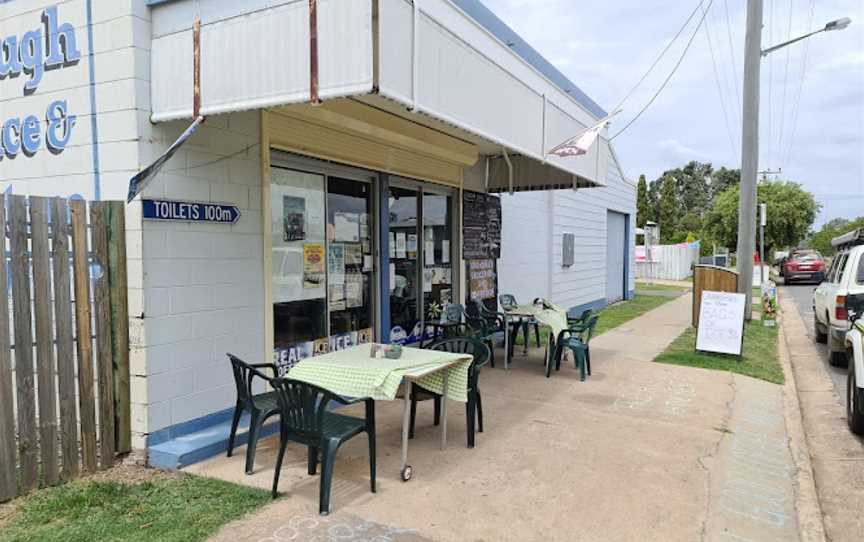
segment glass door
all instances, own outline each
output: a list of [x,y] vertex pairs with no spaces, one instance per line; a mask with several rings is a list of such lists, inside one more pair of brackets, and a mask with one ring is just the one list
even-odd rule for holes
[[422,275],[423,295],[423,309],[422,313],[424,333],[424,339],[431,339],[433,330],[427,328],[426,323],[439,321],[444,308],[453,301],[452,236],[452,196],[424,192],[422,198],[422,216],[423,236],[422,251],[423,271]]
[[271,247],[274,359],[282,375],[303,358],[373,341],[375,325],[375,232],[372,176],[346,168],[332,168],[340,176],[327,175],[331,168],[321,167],[321,172],[309,172],[273,165],[270,176]]
[[327,239],[328,243],[327,268],[328,300],[331,348],[337,350],[362,342],[369,342],[372,336],[373,322],[373,256],[372,188],[371,184],[335,177],[327,177]]
[[419,217],[418,192],[411,189],[391,186],[389,190],[389,233],[390,323],[390,341],[396,343],[409,344],[419,341],[421,325],[418,301],[420,293],[420,272],[418,248],[418,235]]

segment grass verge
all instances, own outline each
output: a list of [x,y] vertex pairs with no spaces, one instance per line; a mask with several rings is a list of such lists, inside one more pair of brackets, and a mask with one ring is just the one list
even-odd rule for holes
[[690,287],[680,285],[665,284],[641,282],[636,282],[636,291],[660,291],[685,292],[691,289]]
[[53,488],[45,489],[21,498],[16,504],[15,511],[0,530],[0,542],[56,541],[85,540],[188,542],[204,540],[225,524],[271,501],[266,491],[240,486],[221,481],[184,474],[174,475],[155,475],[144,481],[129,482],[86,478]]
[[733,372],[780,384],[784,384],[784,374],[778,358],[778,327],[764,327],[761,321],[753,320],[745,326],[743,354],[741,359],[727,355],[695,352],[696,331],[691,327],[682,334],[660,355],[654,361],[663,363],[696,367]]
[[[594,336],[601,334],[625,323],[676,298],[674,297],[642,295],[637,293],[633,299],[608,306],[598,312],[600,316]],[[542,325],[540,329],[541,340],[540,344],[544,345],[548,340],[549,329]],[[520,332],[515,345],[523,345],[523,337]],[[529,329],[530,344],[534,344],[533,329]]]

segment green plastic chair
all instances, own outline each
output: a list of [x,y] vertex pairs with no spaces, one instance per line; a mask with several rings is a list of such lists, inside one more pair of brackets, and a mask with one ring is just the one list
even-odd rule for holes
[[[487,345],[479,339],[471,337],[461,337],[438,340],[427,349],[463,354],[469,354],[473,356],[473,360],[468,372],[468,400],[466,404],[467,448],[474,448],[475,442],[475,418],[479,432],[483,432],[482,400],[479,388],[479,375],[483,366],[490,361],[491,352]],[[435,419],[435,425],[438,425],[440,418],[441,396],[412,383],[410,416],[409,437],[413,439],[415,426],[417,402],[434,399]]]
[[432,328],[433,332],[433,338],[424,346],[421,342],[421,348],[425,348],[441,338],[447,338],[461,336],[466,336],[472,334],[472,330],[466,323],[462,322],[464,307],[460,304],[450,303],[444,308],[439,321],[427,322],[426,326]]
[[[269,392],[257,394],[252,393],[253,382],[256,377],[270,384],[278,374],[275,364],[249,364],[229,353],[227,355],[231,363],[235,382],[237,396],[229,438],[227,456],[232,457],[239,422],[243,412],[248,411],[251,416],[248,435],[245,468],[246,475],[253,473],[257,443],[261,427],[267,419],[279,413],[278,401],[275,392]],[[273,370],[273,377],[267,376],[258,369],[266,369]]]
[[586,375],[591,375],[590,348],[590,341],[599,319],[599,315],[595,314],[590,316],[584,324],[570,327],[570,336],[561,339],[560,345],[556,362],[556,370],[560,370],[560,363],[564,348],[570,349],[574,354],[574,361],[576,368],[580,370],[580,379],[584,382]]
[[[522,331],[524,343],[524,349],[526,352],[529,342],[529,331],[532,326],[534,331],[536,346],[540,348],[540,323],[533,317],[531,318],[523,318],[513,321],[513,325],[514,329],[510,343],[510,353],[511,358],[520,327]],[[501,294],[499,297],[499,305],[506,311],[512,310],[518,307],[518,303],[514,295],[510,294]]]
[[[274,499],[278,496],[278,485],[284,454],[289,441],[308,446],[308,474],[316,474],[319,449],[322,467],[319,497],[319,514],[328,516],[330,509],[330,492],[336,454],[339,447],[350,438],[362,433],[367,433],[369,445],[370,483],[372,493],[376,493],[376,466],[374,401],[370,398],[346,400],[322,388],[300,381],[288,379],[277,379],[273,381],[279,403],[281,419],[280,430],[280,444],[271,494]],[[327,410],[332,402],[344,406],[365,402],[365,419],[337,414]]]

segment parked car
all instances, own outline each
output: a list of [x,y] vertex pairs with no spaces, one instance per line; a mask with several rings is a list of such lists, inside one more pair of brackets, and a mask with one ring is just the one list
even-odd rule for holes
[[847,420],[850,430],[855,434],[864,435],[864,294],[855,294],[846,297],[846,307],[851,326],[845,338],[849,362],[847,380]]
[[827,342],[831,365],[843,365],[847,360],[847,349],[845,339],[849,326],[846,302],[848,296],[864,294],[864,227],[831,240],[836,253],[824,280],[814,292],[813,299],[815,336],[818,342]]
[[790,255],[783,260],[780,265],[780,273],[786,284],[796,281],[809,281],[818,284],[824,280],[826,271],[826,265],[824,259],[818,251],[808,249],[794,250]]

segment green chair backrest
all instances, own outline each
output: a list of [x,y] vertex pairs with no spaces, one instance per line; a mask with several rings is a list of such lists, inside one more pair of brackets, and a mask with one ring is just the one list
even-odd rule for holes
[[283,378],[273,380],[272,384],[277,393],[280,410],[281,423],[290,430],[307,439],[323,439],[324,427],[323,423],[328,404],[332,401],[345,404],[343,400],[331,392],[317,386],[296,380]]
[[500,294],[499,297],[499,302],[501,306],[504,310],[510,310],[515,308],[519,305],[514,295],[510,294]]
[[451,303],[447,305],[442,313],[441,319],[441,323],[452,324],[462,322],[462,315],[464,311],[464,307],[461,304]]
[[452,338],[441,339],[430,345],[427,349],[450,352],[450,353],[469,354],[473,356],[473,361],[469,369],[469,386],[475,382],[481,368],[488,363],[491,358],[491,352],[488,346],[484,342],[473,337],[456,337]]

